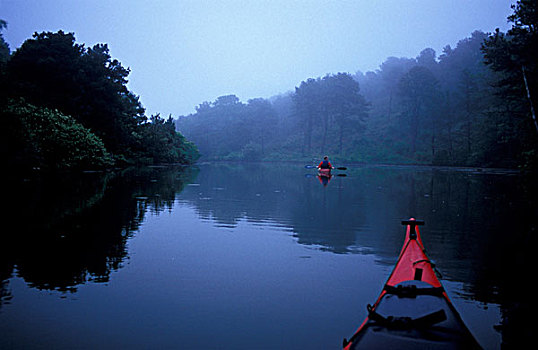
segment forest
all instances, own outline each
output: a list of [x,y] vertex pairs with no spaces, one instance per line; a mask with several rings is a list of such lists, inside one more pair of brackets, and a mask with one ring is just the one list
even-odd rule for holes
[[61,31],[36,33],[12,53],[1,32],[8,24],[0,19],[0,116],[2,123],[0,139],[3,158],[11,171],[40,170],[45,171],[92,170],[141,164],[177,163],[192,164],[198,157],[197,147],[176,131],[172,117],[163,118],[158,114],[147,117],[138,97],[126,87],[129,69],[124,68],[119,61],[111,58],[107,44],[98,44],[88,48],[76,42],[74,34]]
[[355,162],[513,168],[536,169],[538,165],[538,129],[534,109],[538,93],[536,58],[532,54],[538,51],[537,14],[536,1],[523,0],[512,6],[513,12],[508,18],[513,27],[506,32],[485,33],[477,30],[459,41],[455,47],[445,46],[440,54],[427,47],[414,58],[388,57],[375,72],[330,73],[325,76],[303,80],[294,90],[267,99],[257,98],[242,102],[233,94],[218,97],[214,102],[203,102],[196,107],[196,112],[186,116],[180,116],[176,122],[178,130],[198,146],[203,159],[234,160],[311,160],[326,155],[339,162]]

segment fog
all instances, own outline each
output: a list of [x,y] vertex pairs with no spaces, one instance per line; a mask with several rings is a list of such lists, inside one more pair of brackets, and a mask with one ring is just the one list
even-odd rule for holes
[[243,101],[257,97],[267,98],[293,89],[306,79],[331,73],[375,70],[388,56],[405,57],[416,57],[423,48],[431,47],[439,53],[445,45],[454,45],[475,30],[493,32],[498,26],[502,31],[509,28],[506,18],[511,12],[510,5],[513,1],[469,0],[437,1],[424,0],[352,1],[236,1],[162,0],[156,1],[106,0],[0,0],[0,17],[9,23],[3,35],[13,51],[36,32],[61,30],[74,33],[78,42],[90,46],[99,43],[108,43],[112,56],[131,69],[128,88],[138,95],[148,115],[158,113],[177,116],[192,113],[195,107],[204,101],[212,101],[221,95],[234,94]]

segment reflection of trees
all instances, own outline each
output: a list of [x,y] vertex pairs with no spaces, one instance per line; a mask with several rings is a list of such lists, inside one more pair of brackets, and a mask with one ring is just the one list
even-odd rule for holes
[[[148,209],[156,213],[171,207],[177,192],[181,191],[186,183],[196,175],[192,169],[172,168],[148,168],[140,170],[132,170],[116,173],[102,173],[85,174],[67,179],[38,179],[21,183],[11,188],[8,194],[11,204],[8,217],[17,224],[15,229],[2,232],[0,246],[2,281],[7,280],[15,270],[29,285],[41,289],[51,289],[63,291],[74,291],[77,285],[90,281],[99,282],[108,281],[111,272],[119,269],[127,256],[126,242],[138,228]],[[1,291],[4,295],[9,290],[7,284],[3,282]]]
[[[256,223],[261,222],[291,228],[299,243],[319,246],[334,252],[346,252],[348,247],[353,245],[356,227],[360,224],[361,214],[351,215],[351,206],[347,211],[342,209],[341,203],[356,200],[353,196],[361,196],[357,192],[343,191],[324,191],[315,177],[305,178],[303,169],[288,165],[222,164],[214,165],[209,171],[201,171],[198,177],[199,185],[182,193],[181,199],[194,203],[199,216],[205,220],[213,220],[217,226],[233,228],[242,220]],[[330,186],[338,187],[342,179],[337,177],[331,181]],[[335,228],[334,233],[328,235]]]
[[533,220],[537,213],[536,189],[526,188],[527,180],[513,174],[488,174],[467,170],[458,171],[448,170],[436,170],[415,174],[414,188],[417,212],[426,220],[425,234],[423,238],[426,246],[436,261],[445,279],[463,282],[468,297],[484,303],[500,304],[503,315],[501,329],[503,336],[503,346],[518,348],[530,341],[530,333],[523,336],[522,330],[528,329],[528,311],[531,305],[525,292],[532,266],[531,251],[535,246],[535,237],[533,233],[537,227]]
[[[287,165],[221,164],[206,167],[198,177],[199,185],[182,193],[181,199],[193,203],[201,218],[214,221],[217,225],[235,227],[240,220],[271,222],[292,229],[300,244],[315,245],[334,252],[345,252],[356,247],[374,248],[377,255],[388,257],[387,263],[392,263],[403,239],[403,228],[399,226],[399,219],[415,216],[427,221],[424,238],[429,251],[435,252],[435,259],[445,262],[441,269],[447,269],[445,277],[459,281],[499,276],[491,267],[502,268],[507,265],[499,261],[500,250],[511,244],[518,246],[525,237],[506,241],[506,234],[522,236],[529,232],[531,213],[520,210],[534,208],[533,204],[521,203],[533,196],[522,197],[523,189],[513,185],[519,183],[513,174],[488,174],[463,169],[456,171],[448,169],[421,167],[373,167],[350,169],[347,178],[335,177],[326,189],[313,178],[304,177],[304,169],[297,170]],[[514,247],[502,255],[511,254],[513,259],[520,260],[515,253],[522,250]],[[488,288],[488,299],[493,302],[497,293]]]
[[9,285],[7,280],[10,276],[11,272],[6,269],[8,264],[4,262],[2,258],[0,258],[0,269],[1,267],[0,274],[0,308],[4,303],[9,301],[11,298],[11,293],[9,287]]
[[530,260],[534,237],[532,233],[536,225],[531,221],[538,213],[534,192],[522,187],[526,183],[513,174],[489,173],[467,169],[453,169],[418,167],[370,167],[350,169],[346,178],[334,178],[326,188],[320,185],[315,178],[304,177],[304,169],[286,165],[218,164],[203,169],[198,178],[199,185],[183,192],[180,198],[193,204],[202,219],[212,220],[218,226],[235,227],[241,219],[290,229],[300,244],[311,245],[336,253],[374,251],[381,262],[392,266],[401,247],[404,229],[399,224],[400,219],[414,216],[426,221],[423,237],[426,246],[445,279],[463,282],[469,297],[485,303],[501,304],[506,318],[503,322],[504,344],[514,344],[509,334],[526,322],[522,311],[531,304],[524,302],[521,293],[530,273]]
[[324,249],[337,253],[344,253],[349,252],[349,247],[354,245],[357,228],[362,226],[364,219],[364,213],[355,210],[353,203],[362,203],[364,194],[359,191],[348,191],[344,179],[336,177],[331,180],[329,191],[321,187],[317,181],[304,181],[290,211],[290,216],[297,239],[300,244],[320,246]]
[[[2,230],[0,238],[0,303],[9,301],[10,291],[7,282],[15,270],[29,285],[42,289],[75,290],[80,283],[109,281],[111,272],[120,269],[127,255],[126,242],[136,232],[147,211],[158,213],[172,209],[175,199],[192,205],[202,220],[209,220],[218,226],[235,227],[243,220],[262,227],[276,227],[290,231],[298,243],[337,253],[373,251],[382,263],[393,265],[403,241],[403,228],[399,224],[399,219],[415,216],[425,220],[423,238],[429,253],[446,279],[464,282],[466,296],[483,302],[500,304],[503,312],[502,330],[504,344],[518,344],[516,334],[526,327],[526,316],[531,304],[521,295],[528,282],[535,239],[536,190],[525,188],[519,177],[473,171],[406,167],[372,167],[350,168],[346,178],[335,177],[327,187],[321,186],[315,177],[305,177],[305,168],[290,165],[221,163],[205,167],[199,174],[193,169],[154,168],[106,174],[86,174],[82,177],[59,181],[47,180],[33,180],[10,186],[6,198],[10,206],[6,215],[17,229]],[[184,188],[196,175],[198,184]]]

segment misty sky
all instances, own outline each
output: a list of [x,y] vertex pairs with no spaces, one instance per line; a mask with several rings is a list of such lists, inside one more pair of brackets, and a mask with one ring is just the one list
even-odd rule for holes
[[352,1],[290,0],[60,0],[0,0],[0,17],[9,23],[3,34],[12,52],[35,32],[62,30],[75,33],[77,41],[91,47],[97,43],[108,43],[112,57],[131,69],[129,89],[138,95],[148,114],[185,115],[194,112],[194,107],[205,101],[213,101],[221,95],[236,94],[243,102],[256,97],[266,98],[295,89],[301,81],[331,73],[375,70],[388,56],[415,57],[425,48],[432,47],[439,55],[445,45],[453,46],[476,30],[491,32],[498,28],[504,31],[510,28],[506,17],[512,13],[510,0],[359,0]]

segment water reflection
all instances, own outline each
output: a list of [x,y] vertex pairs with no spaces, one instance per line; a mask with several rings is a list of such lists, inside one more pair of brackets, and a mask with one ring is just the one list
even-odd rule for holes
[[172,208],[176,193],[181,191],[184,185],[196,176],[196,170],[174,168],[166,171],[156,168],[147,168],[105,173],[87,173],[80,176],[26,179],[9,187],[7,195],[9,205],[7,216],[12,224],[10,230],[3,230],[0,239],[0,280],[2,280],[0,305],[11,300],[7,279],[14,274],[23,278],[29,286],[42,290],[55,290],[63,292],[75,292],[78,285],[91,281],[103,283],[109,280],[111,272],[119,269],[127,257],[126,242],[138,228],[147,212],[158,212]]
[[[501,305],[502,318],[497,328],[503,335],[503,346],[515,347],[531,338],[521,333],[529,328],[527,314],[531,304],[526,291],[531,270],[531,250],[535,245],[537,208],[535,187],[518,175],[509,173],[418,167],[349,167],[345,177],[333,176],[327,186],[320,185],[315,169],[310,172],[297,164],[267,164],[221,163],[201,165],[197,168],[150,168],[108,173],[95,173],[67,179],[35,179],[11,184],[7,190],[7,217],[15,228],[3,229],[0,238],[0,308],[12,299],[8,280],[15,274],[23,278],[30,287],[67,293],[76,291],[79,286],[88,282],[108,283],[112,272],[120,270],[128,258],[127,243],[148,215],[177,210],[183,205],[192,208],[200,220],[209,223],[223,232],[236,230],[243,222],[258,228],[288,233],[299,245],[343,256],[347,254],[372,254],[380,265],[393,266],[403,239],[399,220],[413,216],[426,220],[423,239],[445,280],[461,283],[460,295],[482,307],[492,304]],[[149,266],[150,271],[160,266]]]
[[504,346],[521,344],[521,330],[526,328],[525,309],[531,305],[522,294],[527,277],[531,275],[531,250],[535,242],[536,223],[531,219],[537,216],[536,189],[525,186],[530,182],[511,172],[492,172],[467,169],[451,169],[420,167],[368,167],[350,168],[346,178],[334,177],[329,186],[320,186],[315,176],[301,176],[300,171],[279,165],[264,166],[239,164],[220,164],[200,173],[198,186],[183,193],[180,198],[195,207],[202,219],[213,221],[218,227],[234,228],[240,220],[287,226],[299,243],[335,253],[374,252],[382,264],[392,265],[400,248],[403,233],[397,223],[403,218],[419,217],[427,222],[424,240],[429,251],[436,252],[434,257],[445,279],[464,283],[461,296],[484,304],[501,304],[503,317],[496,329],[502,330]]

